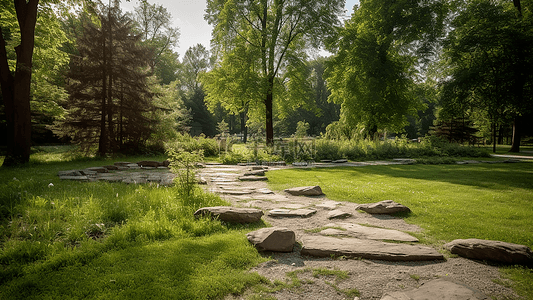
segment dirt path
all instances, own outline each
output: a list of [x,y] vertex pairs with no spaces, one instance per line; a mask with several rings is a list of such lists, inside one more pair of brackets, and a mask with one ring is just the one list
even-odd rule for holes
[[[360,293],[358,300],[381,299],[384,293],[415,288],[432,279],[445,278],[477,290],[493,299],[520,299],[511,289],[501,284],[509,281],[502,277],[497,267],[459,257],[449,258],[445,261],[425,262],[392,262],[372,260],[333,258],[316,258],[299,255],[300,248],[298,244],[291,253],[265,253],[261,255],[273,259],[258,266],[252,270],[269,279],[290,283],[289,272],[297,271],[301,286],[282,289],[278,292],[260,295],[248,290],[244,295],[235,296],[231,295],[225,299],[247,299],[251,296],[261,296],[254,299],[303,299],[354,299],[355,295],[345,292],[356,288]],[[244,174],[251,167],[239,166],[211,165],[201,171],[201,175],[208,181],[208,189],[218,193],[235,207],[252,207],[262,209],[265,213],[263,219],[272,226],[287,227],[295,232],[297,241],[305,234],[319,234],[311,231],[334,222],[347,222],[374,226],[410,232],[422,232],[420,227],[406,223],[401,219],[388,216],[374,216],[356,211],[356,204],[347,202],[337,203],[324,197],[310,197],[292,196],[286,193],[269,193],[267,181],[239,181],[238,177]],[[268,216],[268,211],[283,208],[291,209],[306,208],[317,209],[316,213],[306,218],[282,218]],[[347,279],[339,280],[331,276],[322,276],[314,277],[309,270],[322,269],[347,271],[349,275]],[[327,213],[334,208],[349,212],[353,215],[343,220],[330,220]],[[271,167],[271,172],[277,168]]]

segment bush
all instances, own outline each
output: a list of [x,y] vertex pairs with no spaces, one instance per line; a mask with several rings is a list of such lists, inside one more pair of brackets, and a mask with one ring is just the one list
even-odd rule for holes
[[203,155],[207,157],[211,156],[215,156],[219,154],[219,143],[214,139],[207,138],[203,136],[196,137],[192,137],[187,134],[179,134],[175,141],[170,143],[167,143],[165,147],[168,152],[168,149],[180,149],[184,151],[191,152],[203,152]]

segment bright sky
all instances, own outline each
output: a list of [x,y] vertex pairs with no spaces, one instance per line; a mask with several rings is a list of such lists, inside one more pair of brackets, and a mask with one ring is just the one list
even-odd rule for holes
[[[210,44],[212,27],[204,20],[204,15],[206,7],[206,0],[149,0],[148,2],[152,4],[156,3],[161,5],[167,9],[171,14],[174,20],[173,25],[178,27],[180,31],[179,47],[175,50],[179,53],[180,60],[188,48],[198,44],[203,44],[206,48],[210,48]],[[133,11],[134,7],[139,6],[139,0],[131,0],[130,2],[122,1],[121,5],[124,11]],[[360,0],[346,0],[346,5],[347,15],[350,16],[354,5]]]

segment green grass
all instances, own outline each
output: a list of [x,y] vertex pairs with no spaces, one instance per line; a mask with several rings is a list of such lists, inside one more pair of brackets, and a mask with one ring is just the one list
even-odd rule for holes
[[[497,240],[525,245],[533,248],[533,163],[520,163],[508,164],[495,164],[451,165],[412,165],[339,168],[291,169],[268,172],[269,187],[274,190],[282,190],[289,187],[319,185],[330,200],[368,203],[386,200],[393,200],[408,206],[413,212],[402,216],[407,222],[421,226],[425,230],[421,240],[439,246],[454,239],[473,238]],[[530,269],[505,268],[505,272],[517,283],[516,289],[531,299],[533,295],[533,276]]]
[[167,157],[125,157],[112,159],[78,158],[65,154],[62,149],[46,148],[32,155],[29,165],[15,168],[0,168],[0,299],[135,299],[154,298],[191,299],[212,299],[239,292],[247,286],[256,284],[264,279],[246,271],[264,260],[246,239],[245,234],[258,227],[263,227],[263,223],[241,226],[228,225],[216,220],[194,218],[193,213],[198,207],[228,204],[216,196],[196,189],[187,197],[179,187],[159,187],[155,185],[129,185],[118,183],[61,181],[57,176],[57,171],[107,165],[119,161],[162,160]]

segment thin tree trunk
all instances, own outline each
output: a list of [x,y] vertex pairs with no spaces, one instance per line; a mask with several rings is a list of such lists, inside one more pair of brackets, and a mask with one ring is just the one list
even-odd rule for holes
[[515,116],[513,123],[513,128],[512,145],[510,151],[516,153],[520,152],[521,134],[521,120],[519,116]]
[[103,52],[102,75],[102,86],[101,105],[100,128],[100,133],[98,155],[101,156],[105,156],[107,152],[107,145],[106,138],[107,140],[106,123],[106,119],[107,111],[106,107],[107,89],[107,55],[106,37],[105,30],[102,30],[103,36],[103,43],[102,48]]
[[267,146],[273,146],[274,139],[273,138],[273,96],[274,80],[273,76],[268,79],[268,85],[265,102],[266,114],[266,142]]
[[31,143],[31,120],[30,97],[32,66],[32,60],[35,36],[35,28],[37,16],[38,0],[15,0],[14,3],[20,30],[21,43],[15,48],[17,57],[16,68],[14,78],[11,74],[7,62],[7,58],[5,46],[5,41],[2,36],[0,47],[0,57],[1,61],[0,66],[2,72],[1,79],[2,91],[8,131],[7,154],[3,164],[7,166],[27,163],[30,157]]

